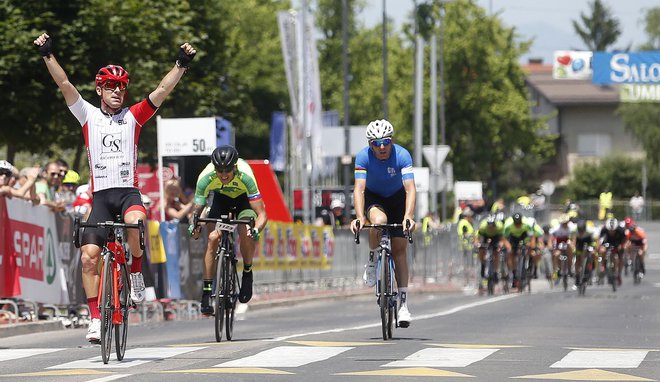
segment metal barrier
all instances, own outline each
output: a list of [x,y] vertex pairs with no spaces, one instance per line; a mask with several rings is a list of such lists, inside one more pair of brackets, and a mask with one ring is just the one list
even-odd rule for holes
[[7,299],[4,299],[0,300],[0,306],[7,305],[5,304],[12,305],[10,306],[14,309],[14,313],[12,317],[11,312],[9,311],[4,309],[0,309],[0,314],[7,316],[8,320],[9,321],[13,321],[14,324],[18,322],[19,314],[19,308],[16,302],[12,300]]

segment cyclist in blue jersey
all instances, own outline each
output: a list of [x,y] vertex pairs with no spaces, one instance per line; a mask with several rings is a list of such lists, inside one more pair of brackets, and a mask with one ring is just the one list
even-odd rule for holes
[[[357,218],[351,222],[351,229],[355,234],[368,220],[373,224],[388,224],[399,223],[405,226],[410,223],[410,233],[415,230],[414,212],[416,200],[416,192],[410,152],[393,142],[393,126],[385,119],[372,121],[367,127],[366,134],[369,146],[361,150],[356,156],[355,169],[354,204]],[[406,250],[407,242],[403,234],[403,229],[392,230],[392,249],[395,266],[395,273],[400,301],[400,308],[398,312],[398,319],[401,327],[408,327],[412,319],[407,306],[408,267]],[[374,251],[379,245],[380,239],[378,231],[370,230],[369,237],[370,252],[363,277],[366,285],[373,287],[376,283],[376,269]]]

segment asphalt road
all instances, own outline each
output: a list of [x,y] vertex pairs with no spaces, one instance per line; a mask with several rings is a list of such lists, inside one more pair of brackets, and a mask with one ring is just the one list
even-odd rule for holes
[[[119,363],[113,356],[107,366],[100,361],[100,347],[86,345],[82,329],[24,335],[0,339],[0,381],[187,381],[200,380],[263,381],[340,381],[461,380],[497,381],[524,380],[651,381],[660,379],[660,255],[654,255],[647,265],[647,276],[638,287],[628,277],[615,294],[606,286],[588,288],[585,297],[578,296],[576,291],[551,289],[545,281],[535,280],[532,294],[499,294],[494,297],[477,296],[474,292],[434,294],[411,294],[409,304],[413,317],[412,327],[395,329],[393,341],[382,341],[378,308],[372,295],[338,300],[320,300],[291,306],[246,311],[235,324],[234,341],[215,343],[212,319],[131,326],[125,360]],[[652,246],[660,249],[659,234],[652,233]]]

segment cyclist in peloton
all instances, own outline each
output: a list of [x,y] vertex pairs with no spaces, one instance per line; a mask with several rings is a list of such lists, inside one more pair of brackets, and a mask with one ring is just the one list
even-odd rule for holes
[[569,274],[566,276],[573,277],[571,265],[573,261],[574,249],[573,243],[574,233],[574,226],[570,223],[570,219],[567,214],[563,214],[558,218],[559,225],[550,230],[553,240],[553,265],[555,276],[552,276],[558,284],[559,278],[560,252],[558,248],[561,243],[566,243],[566,250]]
[[601,229],[599,241],[600,242],[599,253],[602,259],[606,252],[606,248],[605,244],[609,244],[612,248],[617,257],[617,284],[621,286],[621,276],[623,265],[623,249],[626,239],[625,228],[620,226],[618,220],[614,218],[610,218],[605,221],[604,227]]
[[597,264],[597,261],[595,253],[590,253],[589,247],[595,248],[595,240],[593,230],[588,229],[586,221],[583,219],[578,221],[577,226],[577,230],[575,236],[575,251],[576,259],[575,264],[576,286],[580,286],[582,281],[578,276],[581,272],[583,256],[593,255],[593,259],[587,259],[587,265],[589,261],[593,261],[593,264]]
[[498,279],[497,267],[499,263],[500,250],[504,246],[503,223],[498,219],[496,214],[492,214],[481,221],[477,232],[481,242],[478,253],[481,264],[481,270],[480,272],[482,280],[479,286],[480,291],[484,290],[487,286],[488,281],[485,272],[486,251],[488,247],[492,248],[493,264],[495,264],[496,271],[494,273],[495,283]]
[[[240,238],[240,250],[243,260],[242,282],[239,294],[239,302],[246,303],[252,298],[252,287],[253,281],[252,262],[259,234],[267,223],[266,209],[255,178],[249,164],[239,157],[237,150],[233,146],[225,145],[215,148],[211,155],[211,161],[200,174],[197,181],[193,210],[195,215],[199,216],[207,202],[207,198],[210,192],[214,191],[208,217],[218,218],[231,212],[235,213],[233,219],[255,219],[255,225],[253,229],[249,229],[244,225],[239,225],[238,230]],[[215,255],[219,244],[221,233],[215,230],[214,224],[207,223],[208,242],[203,267],[203,286],[201,302],[201,313],[207,315],[212,315],[214,310],[210,303]],[[192,223],[189,227],[189,232],[195,240],[199,237],[201,226],[194,230]]]
[[[142,126],[153,116],[184,74],[196,51],[188,42],[181,45],[176,62],[157,87],[147,98],[129,107],[123,107],[130,74],[120,66],[110,65],[100,68],[95,78],[96,92],[100,97],[100,108],[94,106],[83,99],[53,55],[52,38],[44,32],[33,41],[45,63],[48,70],[61,92],[68,107],[81,124],[90,167],[90,186],[93,193],[92,210],[87,222],[92,223],[114,220],[119,214],[127,224],[136,224],[139,220],[146,221],[146,211],[142,203],[137,181],[137,145]],[[82,278],[92,320],[85,338],[96,343],[100,338],[100,313],[97,302],[99,283],[99,264],[101,249],[107,237],[105,229],[86,228],[82,236],[81,256],[83,273]],[[131,299],[136,302],[144,301],[144,283],[141,271],[142,257],[137,230],[128,230],[128,242],[132,256],[130,269],[131,287]]]
[[[625,248],[629,251],[635,248],[639,253],[640,262],[641,270],[640,277],[643,278],[645,273],[645,264],[644,260],[645,254],[648,248],[647,236],[645,230],[638,226],[632,218],[629,217],[624,220],[626,228],[626,236],[627,240],[625,246]],[[630,253],[631,257],[635,254]]]
[[[370,122],[365,133],[369,144],[356,155],[355,166],[354,204],[357,218],[351,222],[351,229],[354,234],[364,225],[367,219],[374,224],[401,224],[405,227],[409,224],[411,234],[415,229],[414,213],[416,200],[416,189],[413,172],[411,155],[406,149],[393,142],[394,127],[385,119]],[[392,253],[395,264],[395,273],[400,301],[398,320],[401,327],[408,327],[411,321],[411,316],[407,306],[408,268],[406,251],[407,243],[402,229],[391,230]],[[370,252],[363,277],[366,285],[373,287],[376,283],[376,264],[373,250],[379,246],[380,238],[377,230],[370,230],[369,235]]]
[[517,288],[518,286],[517,261],[518,251],[522,249],[520,246],[521,244],[529,249],[535,247],[535,236],[533,228],[524,220],[522,214],[518,213],[514,213],[510,218],[506,220],[504,224],[503,235],[505,239],[505,245],[507,249],[507,265],[513,274],[513,288]]

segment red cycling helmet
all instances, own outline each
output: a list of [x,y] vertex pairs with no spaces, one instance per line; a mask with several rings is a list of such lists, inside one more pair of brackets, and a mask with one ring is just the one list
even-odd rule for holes
[[626,217],[624,220],[625,226],[626,228],[630,228],[632,226],[636,226],[636,222],[630,217]]
[[129,82],[129,74],[125,69],[120,66],[116,65],[108,65],[101,68],[98,72],[95,79],[96,83],[96,86],[101,86],[105,83],[111,81],[118,82],[124,85],[124,86],[128,86]]

